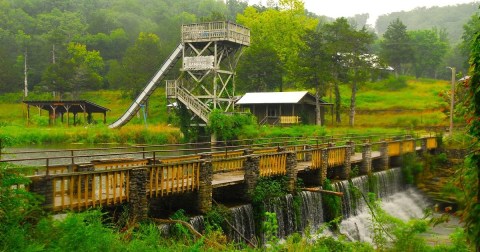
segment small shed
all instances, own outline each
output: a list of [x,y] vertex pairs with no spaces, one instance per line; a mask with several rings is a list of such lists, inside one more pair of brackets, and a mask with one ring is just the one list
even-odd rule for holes
[[61,117],[61,121],[64,122],[64,114],[66,117],[67,125],[70,125],[70,114],[73,114],[73,124],[76,125],[78,118],[78,114],[83,115],[83,120],[84,124],[92,122],[92,113],[98,113],[103,114],[103,123],[106,124],[106,113],[109,109],[101,106],[89,101],[85,100],[74,100],[72,101],[23,101],[27,106],[27,123],[31,122],[30,121],[30,107],[33,106],[37,108],[40,116],[42,110],[48,111],[49,115],[49,125],[55,124],[57,117]]
[[[236,102],[237,105],[244,110],[250,110],[251,113],[256,116],[259,124],[281,125],[288,124],[297,124],[301,123],[308,124],[315,124],[316,120],[315,106],[315,96],[306,91],[297,91],[293,92],[263,92],[247,93]],[[332,106],[333,104],[320,100],[320,109],[321,117],[324,118],[325,110],[326,112],[325,106]]]

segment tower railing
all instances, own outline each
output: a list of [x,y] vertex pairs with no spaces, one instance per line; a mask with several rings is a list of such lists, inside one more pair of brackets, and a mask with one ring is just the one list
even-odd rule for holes
[[192,24],[188,24],[182,25],[182,42],[196,42],[219,41],[230,41],[248,46],[250,45],[250,30],[247,28],[237,24],[226,21],[218,21],[216,22],[198,23]]

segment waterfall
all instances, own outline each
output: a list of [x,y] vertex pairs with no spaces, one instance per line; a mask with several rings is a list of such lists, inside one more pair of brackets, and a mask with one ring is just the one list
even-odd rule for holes
[[290,193],[284,196],[271,199],[266,202],[264,202],[265,206],[265,211],[275,213],[277,218],[278,227],[277,234],[279,238],[285,238],[289,235],[292,234],[298,230],[295,216],[294,203],[293,197]]
[[229,235],[228,233],[230,239],[236,242],[245,242],[244,239],[245,238],[249,240],[254,240],[255,236],[255,226],[253,214],[253,209],[250,203],[245,205],[243,205],[231,208],[232,221],[231,224],[237,230],[230,230]]
[[301,211],[302,217],[301,215],[301,220],[300,224],[299,231],[303,231],[307,228],[311,228],[312,232],[316,231],[321,225],[324,221],[323,215],[322,198],[320,193],[310,192],[306,191],[302,191],[299,196],[300,196],[302,200]]
[[[428,205],[427,200],[414,188],[407,188],[403,185],[401,169],[398,168],[388,170],[379,172],[373,174],[375,180],[377,181],[376,186],[377,197],[381,199],[381,206],[386,212],[395,217],[405,220],[422,217],[423,211]],[[352,240],[372,242],[372,218],[366,203],[361,195],[352,195],[352,191],[349,189],[349,181],[341,181],[334,184],[336,191],[343,192],[344,196],[342,200],[342,212],[344,219],[340,225],[340,231]],[[351,179],[352,184],[356,187],[367,197],[369,189],[368,176],[362,176]]]
[[205,231],[205,226],[204,217],[201,215],[197,216],[195,216],[190,218],[189,222],[193,227],[194,229],[200,233],[203,233],[204,229]]

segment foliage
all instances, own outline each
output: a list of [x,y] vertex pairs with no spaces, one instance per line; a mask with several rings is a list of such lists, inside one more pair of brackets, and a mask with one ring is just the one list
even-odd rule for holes
[[412,47],[411,42],[410,44],[411,39],[407,33],[407,28],[399,18],[397,18],[389,24],[387,29],[383,35],[383,39],[381,42],[381,52],[382,56],[386,59],[387,63],[392,65],[397,76],[404,73],[403,72],[406,63],[411,62],[411,57],[413,56]]
[[222,205],[215,205],[217,206],[213,206],[211,210],[206,213],[204,217],[205,223],[205,229],[209,232],[218,231],[222,232],[227,233],[230,227],[228,226],[227,228],[226,220],[231,220],[231,210],[226,207]]
[[[326,210],[324,214],[325,216],[325,220],[330,221],[335,219],[341,216],[342,215],[341,208],[341,201],[339,197],[333,195],[325,194],[323,196],[322,194],[323,205],[325,206]],[[326,179],[324,182],[323,187],[324,190],[328,190],[333,191],[334,189],[332,184],[330,180]],[[338,227],[333,227],[336,228]]]
[[[284,84],[291,83],[295,81],[294,73],[296,69],[298,59],[298,55],[304,44],[302,38],[308,30],[313,30],[317,24],[317,20],[306,15],[303,2],[298,0],[290,0],[286,1],[280,1],[278,8],[269,8],[264,11],[259,11],[253,7],[247,7],[242,14],[237,15],[237,21],[251,30],[251,47],[247,49],[246,55],[250,55],[254,52],[268,55],[269,64],[265,64],[264,59],[258,56],[249,57],[253,62],[242,61],[240,64],[252,64],[248,67],[250,72],[242,71],[243,74],[239,76],[240,83],[246,84],[250,83],[249,78],[260,78],[255,80],[256,83],[261,83],[275,78],[275,75],[280,75],[278,82],[273,84],[275,89],[281,91],[286,89]],[[248,77],[249,74],[257,74],[257,77]],[[266,82],[262,85],[272,84]],[[240,69],[245,68],[240,65]]]
[[278,236],[277,238],[278,232],[278,228],[277,217],[275,213],[267,212],[265,212],[265,219],[263,222],[263,229],[265,236],[265,243],[271,246],[276,245],[278,241]]
[[470,112],[469,127],[469,134],[474,137],[472,147],[477,148],[469,158],[470,162],[465,172],[465,176],[467,181],[465,185],[467,197],[465,214],[464,215],[466,227],[466,232],[474,245],[475,243],[476,250],[480,250],[480,154],[478,149],[478,145],[480,137],[480,31],[476,30],[475,37],[471,49],[471,68],[470,93],[469,100],[465,104]]
[[380,35],[384,34],[388,28],[389,25],[397,19],[399,19],[411,30],[421,30],[430,29],[434,27],[442,27],[446,29],[450,43],[456,44],[460,41],[462,34],[462,25],[466,23],[471,15],[473,15],[477,10],[478,4],[473,2],[467,3],[445,6],[419,7],[409,11],[399,11],[379,16],[375,24],[376,29]]
[[407,184],[415,185],[416,183],[417,175],[423,171],[423,165],[415,154],[409,153],[410,154],[405,154],[402,156],[403,160],[402,165],[402,171],[404,179]]
[[407,82],[407,78],[404,76],[400,76],[396,78],[392,76],[389,76],[386,80],[382,81],[383,85],[383,87],[385,90],[392,91],[400,90],[405,88],[408,86]]
[[0,250],[5,251],[17,251],[21,250],[34,249],[39,246],[37,243],[31,243],[28,234],[31,229],[41,218],[43,214],[40,205],[43,199],[25,190],[25,188],[30,182],[30,180],[20,175],[20,170],[16,170],[4,163],[0,163]]
[[435,76],[435,73],[439,66],[443,64],[442,60],[445,56],[448,49],[448,42],[443,40],[442,40],[441,36],[438,31],[434,30],[419,30],[407,32],[410,38],[411,38],[413,55],[412,60],[415,76],[418,78],[422,76]]
[[254,117],[250,114],[243,114],[239,113],[227,114],[219,110],[214,110],[209,114],[209,119],[208,130],[213,134],[215,134],[217,140],[224,141],[234,140],[239,138],[243,128],[249,126],[256,125],[256,121]]

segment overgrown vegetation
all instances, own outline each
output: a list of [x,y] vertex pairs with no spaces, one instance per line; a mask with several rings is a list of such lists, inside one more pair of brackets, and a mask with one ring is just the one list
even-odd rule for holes
[[241,113],[226,114],[219,110],[213,110],[209,116],[208,131],[216,136],[216,140],[224,141],[235,140],[240,138],[244,129],[248,127],[252,127],[257,125],[255,117],[251,114]]

